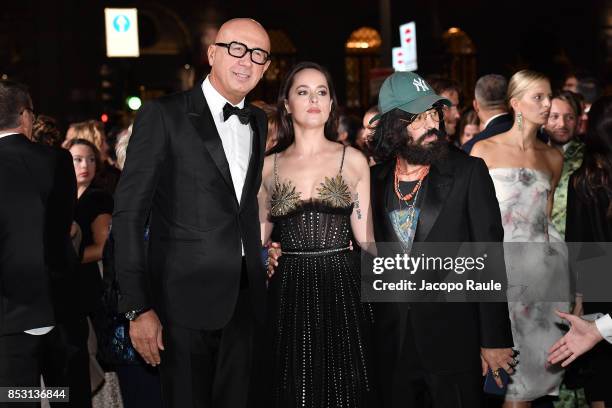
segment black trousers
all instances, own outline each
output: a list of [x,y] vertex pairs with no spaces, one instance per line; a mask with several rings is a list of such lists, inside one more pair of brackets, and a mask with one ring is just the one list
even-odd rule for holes
[[[42,376],[47,387],[69,387],[69,403],[51,403],[52,407],[69,408],[86,408],[91,407],[91,398],[87,342],[88,328],[86,319],[58,325],[50,332],[41,336],[36,336],[22,333],[0,336],[0,387],[40,387],[40,377]],[[25,403],[0,403],[0,408],[13,407],[22,408],[39,407],[41,403]]]
[[42,375],[46,386],[53,387],[70,387],[70,399],[69,404],[58,402],[51,403],[52,408],[90,408],[92,404],[91,385],[89,367],[89,356],[87,344],[89,328],[86,318],[83,318],[72,322],[59,324],[56,328],[59,340],[51,344],[46,350]]
[[[412,330],[409,323],[407,323],[406,335],[394,377],[392,404],[392,408],[423,408],[427,407],[438,408],[482,408],[484,403],[483,380],[480,370],[476,369],[442,374],[430,372],[423,367],[422,360],[428,357],[419,355],[415,344]],[[452,339],[449,339],[449,345],[452,346]]]
[[144,362],[143,365],[126,365],[116,367],[116,372],[118,376],[123,405],[124,408],[162,408],[161,386],[158,368],[146,365]]
[[163,331],[163,339],[165,350],[161,352],[160,374],[162,387],[163,408],[243,408],[247,406],[253,358],[253,342],[255,326],[254,317],[250,309],[250,301],[248,289],[241,289],[232,318],[224,328],[216,330],[194,330],[165,324]]

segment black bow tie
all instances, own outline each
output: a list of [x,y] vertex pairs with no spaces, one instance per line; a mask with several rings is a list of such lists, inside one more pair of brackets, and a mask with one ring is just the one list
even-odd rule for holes
[[251,111],[249,107],[239,108],[232,105],[228,103],[226,103],[223,108],[223,117],[225,122],[230,117],[235,114],[239,120],[243,124],[248,124],[250,119]]

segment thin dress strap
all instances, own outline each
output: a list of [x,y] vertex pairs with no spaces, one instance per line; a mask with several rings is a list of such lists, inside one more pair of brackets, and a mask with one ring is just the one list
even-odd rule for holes
[[342,170],[345,156],[346,149],[346,145],[344,145],[343,149],[341,162],[339,172],[339,174],[342,174]]
[[274,181],[274,185],[278,185],[278,179],[277,160],[277,153],[274,153],[273,173]]

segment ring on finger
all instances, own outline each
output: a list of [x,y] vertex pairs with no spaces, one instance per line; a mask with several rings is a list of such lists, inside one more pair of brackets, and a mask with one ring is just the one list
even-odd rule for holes
[[498,369],[496,369],[492,371],[492,373],[495,378],[499,378],[500,376],[500,370]]

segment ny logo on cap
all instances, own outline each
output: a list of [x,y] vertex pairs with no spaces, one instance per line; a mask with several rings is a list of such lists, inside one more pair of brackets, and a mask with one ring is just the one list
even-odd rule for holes
[[429,89],[425,81],[421,78],[415,78],[413,81],[413,85],[415,86],[416,90],[420,92],[423,91],[428,91]]

